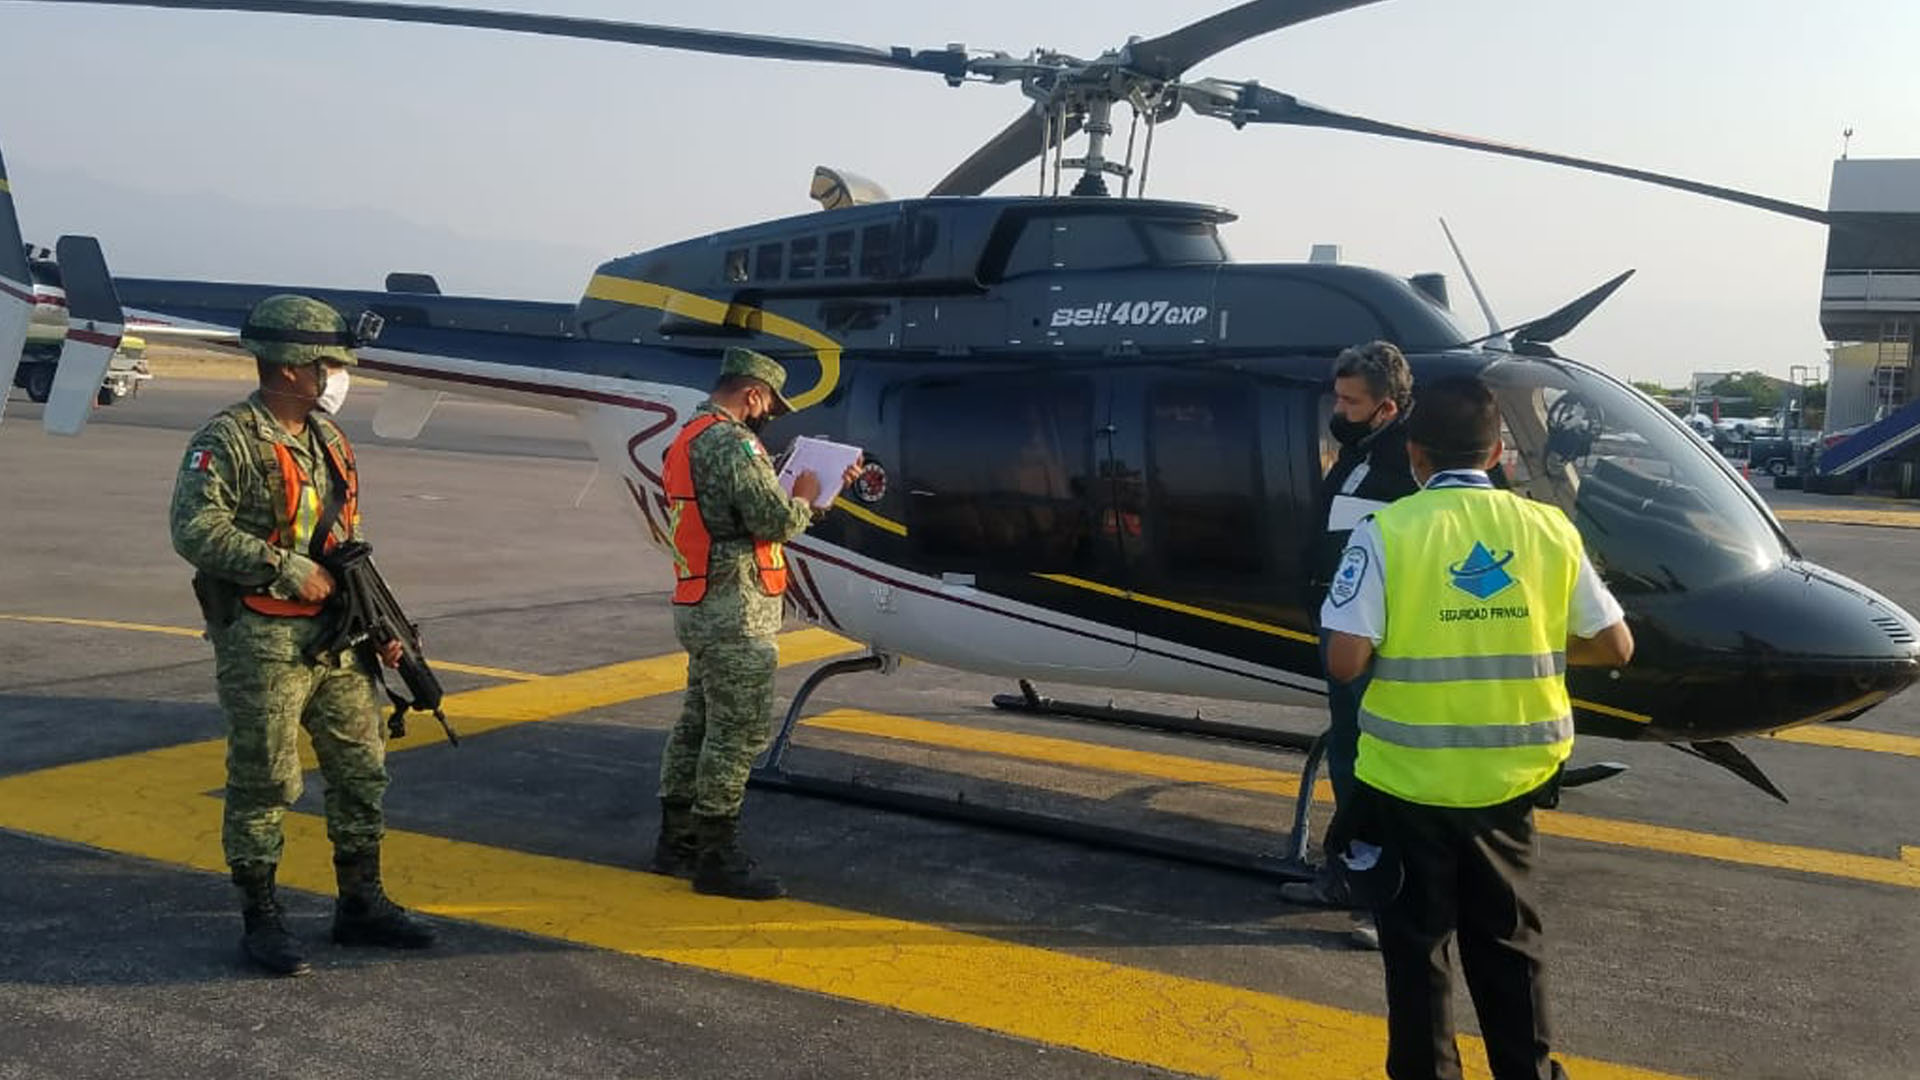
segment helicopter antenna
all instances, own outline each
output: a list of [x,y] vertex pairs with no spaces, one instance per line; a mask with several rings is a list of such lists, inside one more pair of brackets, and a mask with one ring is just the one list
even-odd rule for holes
[[1481,309],[1492,337],[1487,340],[1498,348],[1508,347],[1508,342],[1501,334],[1499,324],[1483,291],[1479,285],[1470,267],[1445,220],[1441,218],[1439,222],[1448,242]]
[[1850,141],[1854,133],[1853,128],[1849,127],[1843,130],[1843,149],[1841,160],[1847,160],[1849,155]]

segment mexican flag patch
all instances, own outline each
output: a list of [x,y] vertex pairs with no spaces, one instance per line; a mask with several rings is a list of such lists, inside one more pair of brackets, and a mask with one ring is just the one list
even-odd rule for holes
[[197,449],[190,452],[186,461],[186,471],[207,472],[211,470],[213,460],[210,450]]

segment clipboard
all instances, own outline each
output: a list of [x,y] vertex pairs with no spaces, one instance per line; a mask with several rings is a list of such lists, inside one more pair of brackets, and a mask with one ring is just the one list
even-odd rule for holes
[[824,439],[799,435],[792,442],[778,475],[778,481],[784,491],[791,495],[795,479],[802,473],[812,471],[820,478],[821,492],[812,505],[823,510],[830,506],[842,487],[839,481],[847,469],[862,457],[862,448]]

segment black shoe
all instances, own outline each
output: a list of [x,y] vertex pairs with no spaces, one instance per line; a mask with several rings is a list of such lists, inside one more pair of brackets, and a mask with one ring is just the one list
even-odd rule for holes
[[1352,909],[1353,902],[1344,876],[1328,862],[1322,865],[1312,882],[1289,882],[1281,886],[1280,895],[1284,901],[1297,905],[1339,909]]
[[654,873],[689,879],[694,877],[698,862],[699,846],[690,803],[673,800],[662,799],[660,830],[649,866]]
[[270,973],[281,976],[299,976],[309,974],[311,969],[299,948],[297,940],[286,928],[278,901],[275,883],[276,865],[271,863],[244,863],[231,867],[231,879],[242,890],[244,898],[242,952],[253,964]]
[[403,949],[424,949],[435,943],[435,931],[386,896],[381,882],[379,848],[372,849],[345,855],[336,853],[334,861],[339,888],[331,934],[333,942],[345,946],[365,945]]
[[770,900],[786,896],[786,891],[778,877],[756,872],[756,862],[737,845],[738,817],[710,817],[695,815],[694,819],[699,848],[698,860],[693,879],[693,890],[700,893],[749,900]]

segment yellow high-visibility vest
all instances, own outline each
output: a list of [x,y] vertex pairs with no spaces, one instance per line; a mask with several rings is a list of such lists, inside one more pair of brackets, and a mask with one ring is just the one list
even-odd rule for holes
[[1371,679],[1360,707],[1357,778],[1375,788],[1417,804],[1460,808],[1486,807],[1508,801],[1545,783],[1572,751],[1574,728],[1564,674],[1570,603],[1583,555],[1581,537],[1560,510],[1488,486],[1438,486],[1403,498],[1373,516],[1379,534],[1387,629],[1376,650]]

